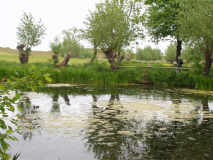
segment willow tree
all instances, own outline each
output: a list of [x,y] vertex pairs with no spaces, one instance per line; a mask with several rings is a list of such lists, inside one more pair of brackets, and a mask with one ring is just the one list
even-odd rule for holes
[[190,1],[186,0],[184,4],[185,8],[183,9],[185,9],[184,13],[180,13],[179,16],[179,23],[180,23],[182,27],[180,31],[180,34],[185,41],[189,43],[193,48],[198,49],[201,54],[203,54],[205,62],[203,73],[204,76],[209,76],[209,73],[212,66],[213,58],[213,29],[212,31],[213,25],[213,1],[207,0],[196,0]]
[[124,11],[122,6],[118,4],[119,3],[115,0],[111,0],[113,1],[107,1],[104,3],[100,3],[96,5],[96,10],[88,15],[85,22],[86,28],[84,31],[84,37],[85,37],[93,44],[97,46],[97,48],[100,48],[107,57],[109,62],[111,66],[112,71],[115,71],[117,68],[115,64],[115,59],[116,57],[115,52],[119,49],[129,45],[131,41],[134,41],[136,37],[136,33],[132,32],[130,23],[127,21],[125,12]]
[[[29,57],[31,50],[32,47],[37,46],[39,45],[44,37],[46,28],[44,26],[41,22],[41,18],[38,22],[35,22],[35,20],[31,14],[31,12],[28,16],[24,11],[24,13],[21,19],[20,18],[21,22],[17,28],[17,37],[19,41],[18,44],[17,48],[19,51],[19,57],[20,63],[25,64],[27,64],[29,59]],[[24,49],[25,48],[27,49]]]
[[52,56],[52,60],[54,64],[58,63],[59,61],[59,57],[58,57],[61,51],[61,46],[62,46],[60,41],[59,43],[59,38],[60,37],[56,36],[53,41],[54,42],[50,42],[50,46],[49,46],[54,55]]
[[157,43],[161,40],[165,40],[168,38],[172,38],[176,39],[177,43],[176,54],[176,60],[181,55],[182,45],[182,41],[180,38],[179,32],[178,31],[180,27],[180,25],[178,22],[178,15],[181,10],[181,5],[180,0],[144,0],[145,5],[147,5],[146,12],[145,10],[146,19],[145,24],[146,28],[148,31],[149,35],[153,38],[152,40]]

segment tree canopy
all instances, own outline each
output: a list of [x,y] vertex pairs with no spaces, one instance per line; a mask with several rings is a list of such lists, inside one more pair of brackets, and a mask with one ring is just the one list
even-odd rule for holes
[[181,49],[182,42],[180,38],[178,30],[179,30],[180,26],[178,22],[178,15],[181,10],[181,4],[179,0],[144,0],[144,4],[148,6],[147,7],[145,13],[146,19],[145,17],[145,22],[144,22],[149,35],[152,36],[152,40],[155,42],[159,42],[161,40],[166,40],[170,38],[173,38],[177,40],[177,45],[176,58],[181,55]]
[[183,1],[184,7],[184,12],[180,12],[179,17],[179,23],[181,24],[181,28],[179,31],[179,33],[182,39],[203,54],[205,62],[203,73],[206,76],[208,76],[212,65],[213,51],[213,30],[212,32],[213,24],[213,1],[205,0],[198,0],[194,1]]
[[35,20],[31,13],[30,14],[26,14],[25,11],[21,19],[20,18],[21,22],[17,28],[17,37],[19,41],[18,43],[20,44],[24,44],[26,47],[26,49],[25,54],[29,54],[31,50],[31,47],[39,45],[44,37],[46,28],[44,26],[41,22],[41,18],[38,22],[35,22]]
[[96,9],[94,12],[90,12],[90,13],[85,22],[84,22],[86,26],[86,30],[84,30],[84,37],[90,41],[91,43],[96,45],[96,47],[101,49],[107,56],[113,70],[117,69],[114,65],[114,60],[115,56],[113,53],[121,49],[126,46],[127,46],[139,36],[139,33],[135,32],[133,31],[135,31],[132,26],[135,21],[129,21],[125,11],[123,5],[117,2],[119,1],[115,0],[112,0],[110,1],[105,1],[105,3],[100,3],[96,5]]

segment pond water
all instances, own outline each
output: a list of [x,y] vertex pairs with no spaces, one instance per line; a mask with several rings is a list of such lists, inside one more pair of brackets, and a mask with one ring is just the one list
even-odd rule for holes
[[152,160],[160,160],[181,159],[191,160],[212,159],[213,155],[213,92],[206,92],[196,91],[192,89],[168,88],[149,86],[95,86],[78,85],[66,87],[48,87],[36,93],[32,92],[25,92],[24,96],[31,105],[30,109],[23,104],[24,111],[21,115],[25,121],[19,125],[23,125],[23,129],[20,134],[15,134],[19,142],[10,141],[12,156],[16,153],[21,153],[19,159],[24,160],[60,160]]

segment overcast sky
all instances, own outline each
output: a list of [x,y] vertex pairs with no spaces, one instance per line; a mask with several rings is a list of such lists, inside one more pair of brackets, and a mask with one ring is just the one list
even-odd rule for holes
[[[42,22],[47,29],[46,32],[45,39],[42,40],[42,44],[36,47],[33,47],[32,50],[39,50],[46,51],[50,50],[49,45],[50,41],[53,41],[54,37],[58,35],[62,38],[61,34],[62,30],[72,28],[74,27],[79,28],[84,28],[83,20],[85,22],[86,17],[89,13],[89,10],[93,11],[95,8],[95,4],[101,2],[101,0],[0,0],[0,24],[1,22],[0,29],[0,47],[8,47],[16,50],[17,42],[18,42],[16,33],[17,31],[17,27],[20,22],[20,19],[25,11],[28,15],[30,12],[37,22],[41,18]],[[139,47],[143,47],[149,45],[153,47],[161,49],[163,52],[167,47],[170,42],[161,42],[157,45],[155,45],[146,41],[141,42]],[[85,44],[85,47],[88,47],[88,44]]]

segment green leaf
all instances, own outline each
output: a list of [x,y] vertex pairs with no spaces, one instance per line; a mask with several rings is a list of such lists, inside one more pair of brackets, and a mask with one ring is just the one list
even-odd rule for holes
[[10,155],[5,153],[2,155],[2,159],[5,160],[9,160],[10,159]]
[[42,81],[39,80],[38,83],[41,87],[44,87],[44,83],[43,85]]
[[8,110],[14,112],[15,110],[15,109],[8,101],[6,104],[8,108]]
[[7,142],[3,141],[1,141],[2,148],[4,152],[6,152],[10,146]]
[[45,76],[49,77],[51,75],[48,73],[46,73],[42,76],[44,76],[47,77]]
[[11,81],[8,77],[7,82],[10,83],[11,83]]
[[15,101],[19,99],[20,97],[20,95],[16,90],[15,97],[11,100]]
[[7,127],[5,123],[1,118],[0,121],[0,128],[3,129],[7,129]]
[[9,127],[9,129],[5,132],[8,134],[12,133],[13,131],[11,127]]
[[5,86],[3,84],[0,84],[0,89],[3,89],[1,90],[5,89]]
[[8,139],[10,139],[14,141],[18,141],[18,139],[14,136],[9,136]]
[[17,107],[20,112],[23,113],[23,110],[20,106],[19,104]]
[[52,79],[49,77],[45,76],[45,78],[48,82],[52,82]]

